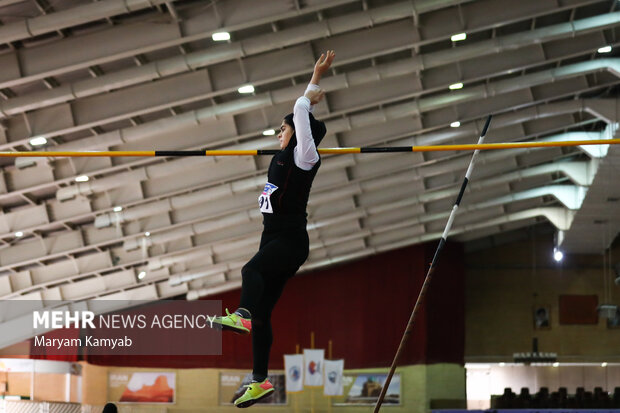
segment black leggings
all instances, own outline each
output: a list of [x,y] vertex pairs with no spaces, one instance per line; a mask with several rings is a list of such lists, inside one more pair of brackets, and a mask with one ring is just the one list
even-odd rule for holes
[[271,315],[275,305],[279,298],[287,281],[293,276],[308,257],[309,247],[308,235],[305,229],[291,229],[276,231],[270,231],[265,229],[262,234],[259,251],[255,255],[242,269],[242,275],[243,279],[240,306],[250,311],[252,318],[253,374],[255,380],[263,380],[267,375],[270,349],[273,339],[271,324]]

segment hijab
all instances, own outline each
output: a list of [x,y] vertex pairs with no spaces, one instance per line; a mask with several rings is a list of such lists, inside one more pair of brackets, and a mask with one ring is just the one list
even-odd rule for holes
[[[313,139],[317,148],[326,134],[326,127],[324,123],[315,119],[312,113],[309,113],[310,125],[311,130]],[[293,112],[284,117],[284,122],[290,126],[295,130],[295,127],[293,119]],[[296,135],[294,132],[287,146],[293,148],[297,145]]]

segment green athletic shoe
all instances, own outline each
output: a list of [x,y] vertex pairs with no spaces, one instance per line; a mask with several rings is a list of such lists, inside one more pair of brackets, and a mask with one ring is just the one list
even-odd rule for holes
[[251,406],[260,400],[267,397],[271,395],[275,390],[273,386],[267,378],[262,382],[254,382],[244,386],[246,390],[244,394],[234,401],[234,406],[241,408],[246,408]]
[[246,335],[250,334],[252,326],[251,319],[247,319],[242,317],[235,313],[230,314],[227,308],[226,310],[226,316],[218,317],[213,321],[214,327],[235,332],[236,333]]

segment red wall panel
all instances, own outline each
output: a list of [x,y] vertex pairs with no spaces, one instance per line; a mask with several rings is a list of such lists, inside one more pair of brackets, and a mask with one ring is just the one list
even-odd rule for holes
[[598,305],[598,295],[559,295],[559,321],[560,325],[568,325],[591,324],[596,325],[598,322],[598,313],[597,309]]
[[[315,347],[327,349],[329,339],[333,344],[333,358],[345,358],[346,368],[383,367],[389,366],[395,353],[435,249],[436,243],[413,246],[385,253],[340,266],[297,276],[290,280],[273,313],[272,322],[274,334],[270,369],[283,368],[283,354],[294,353],[297,345],[302,349],[310,347],[310,333],[315,332]],[[464,274],[462,245],[447,243],[428,293],[400,364],[448,362],[462,363],[464,348]],[[87,360],[93,364],[164,367],[212,367],[252,369],[251,337],[223,334],[223,352],[222,356],[154,357],[87,356]],[[222,301],[223,307],[234,310],[238,304],[240,293],[236,290],[208,298]]]

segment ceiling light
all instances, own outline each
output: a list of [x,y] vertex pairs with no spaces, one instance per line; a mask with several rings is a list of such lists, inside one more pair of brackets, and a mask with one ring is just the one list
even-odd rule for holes
[[15,232],[14,236],[18,238],[23,237],[24,233],[22,231],[18,231],[16,232]]
[[76,183],[77,182],[85,182],[89,181],[89,177],[85,175],[82,175],[75,178]]
[[450,127],[456,128],[461,126],[459,125],[461,125],[459,121],[454,121],[456,122],[452,122],[450,125]]
[[458,33],[460,34],[456,34],[452,36],[451,37],[451,41],[453,41],[453,42],[465,40],[467,37],[466,33]]
[[121,212],[123,209],[123,207],[121,206],[115,206],[113,209],[114,212]]
[[151,235],[150,232],[148,232],[148,231],[143,234],[147,237],[149,237]]
[[238,92],[242,94],[246,94],[253,93],[255,89],[254,89],[253,85],[245,85],[238,88]]
[[556,262],[559,262],[563,260],[564,255],[562,251],[557,248],[554,248],[554,250],[553,257]]
[[141,271],[138,275],[138,279],[140,279],[140,280],[144,278],[146,276],[146,272],[145,271]]
[[608,363],[607,362],[603,362],[602,364],[601,362],[601,367],[607,367]]
[[600,48],[596,51],[599,53],[608,53],[612,51],[612,47],[610,46],[605,46]]
[[559,367],[559,362],[555,362],[551,365],[554,367]]
[[273,129],[269,129],[264,131],[261,133],[265,136],[271,136],[275,135],[276,131]]
[[212,40],[215,41],[225,41],[230,40],[230,33],[228,32],[217,32],[212,34]]
[[456,84],[451,84],[449,87],[450,90],[454,90],[463,88],[463,83],[454,83]]
[[46,144],[47,143],[47,139],[45,137],[41,136],[37,137],[35,137],[29,140],[30,145],[35,146],[41,146]]

